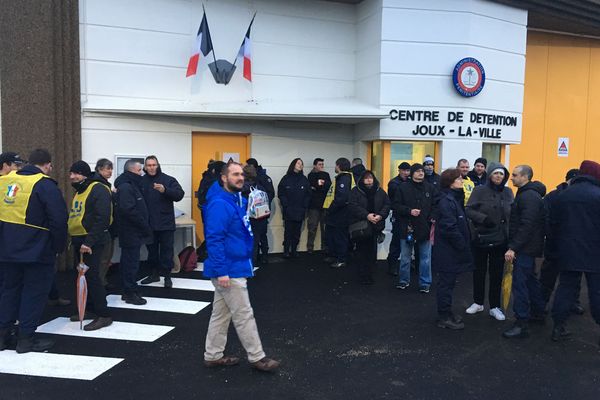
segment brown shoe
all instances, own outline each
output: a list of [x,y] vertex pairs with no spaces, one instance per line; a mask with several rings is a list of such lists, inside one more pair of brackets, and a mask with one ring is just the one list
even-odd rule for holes
[[83,328],[86,331],[92,331],[100,329],[111,325],[113,321],[112,318],[108,317],[98,317],[91,322],[85,325]]
[[211,361],[205,360],[204,363],[205,366],[210,368],[214,367],[225,366],[233,366],[238,364],[239,362],[239,358],[231,356],[223,356],[223,357],[217,360]]
[[251,363],[251,366],[261,371],[270,372],[274,371],[275,370],[279,367],[280,363],[281,362],[265,357],[257,362]]

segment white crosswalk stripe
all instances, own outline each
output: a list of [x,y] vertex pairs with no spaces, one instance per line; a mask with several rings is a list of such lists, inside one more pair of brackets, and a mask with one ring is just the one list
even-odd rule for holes
[[33,353],[18,354],[14,351],[8,350],[0,351],[0,373],[45,377],[87,380],[92,380],[115,366],[124,360],[123,358],[114,358],[59,354],[49,353]]
[[[172,278],[173,285],[173,289],[186,289],[191,290],[210,291],[214,291],[214,287],[211,281],[207,280],[196,279],[178,278]],[[159,281],[144,285],[140,285],[143,287],[164,287],[164,279],[162,276]],[[143,279],[138,282],[139,285]]]
[[43,325],[39,326],[36,332],[71,336],[108,339],[153,342],[174,329],[172,326],[154,325],[114,321],[110,326],[94,331],[90,331],[80,330],[80,322],[71,322],[69,318],[61,317],[53,320]]
[[143,297],[147,300],[147,304],[139,306],[126,303],[122,301],[120,295],[109,295],[107,297],[108,307],[121,308],[141,310],[156,311],[189,314],[195,314],[199,312],[210,304],[207,302],[163,298],[147,297]]

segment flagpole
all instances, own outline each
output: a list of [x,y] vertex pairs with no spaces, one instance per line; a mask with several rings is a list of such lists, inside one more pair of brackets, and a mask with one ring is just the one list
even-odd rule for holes
[[[216,61],[217,61],[216,59],[214,45],[212,49],[214,64],[215,62],[215,68],[218,74],[219,68],[218,70],[218,65]],[[208,27],[208,20],[206,16],[206,13],[204,3],[202,4],[203,10],[203,12],[207,22],[207,29]]]
[[[252,25],[256,15],[256,12],[255,12],[251,21],[249,25],[249,29],[250,29]],[[237,62],[238,57],[236,57],[234,61],[233,66],[235,66]],[[246,38],[244,35],[244,38],[242,42],[242,46],[243,46]]]

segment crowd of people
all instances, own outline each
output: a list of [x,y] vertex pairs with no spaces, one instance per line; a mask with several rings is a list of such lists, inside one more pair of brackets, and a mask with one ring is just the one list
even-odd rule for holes
[[[277,195],[284,224],[283,257],[299,258],[298,248],[305,218],[308,230],[307,253],[315,253],[315,242],[319,229],[323,259],[333,268],[355,266],[359,284],[372,285],[379,244],[384,242],[386,221],[391,214],[391,235],[387,260],[387,272],[395,277],[397,290],[410,290],[413,261],[418,274],[414,279],[421,294],[430,293],[435,273],[438,328],[464,329],[464,319],[453,308],[453,291],[459,274],[473,270],[473,303],[464,312],[472,315],[485,311],[486,287],[489,315],[499,321],[507,319],[501,302],[502,278],[507,265],[512,265],[512,294],[515,323],[502,333],[505,338],[520,338],[529,336],[528,323],[543,323],[550,308],[554,322],[552,339],[558,341],[571,335],[565,326],[570,313],[584,313],[579,300],[582,274],[586,275],[592,317],[600,325],[600,213],[600,164],[585,160],[578,170],[569,170],[564,183],[548,194],[543,184],[534,180],[531,166],[518,165],[510,173],[504,165],[478,158],[471,171],[469,161],[461,158],[455,167],[436,174],[434,159],[428,154],[421,163],[399,163],[397,176],[390,180],[385,191],[374,172],[365,168],[361,159],[337,158],[333,178],[325,170],[324,158],[314,158],[312,171],[305,177],[303,159],[293,159],[277,187],[255,158],[244,163],[211,161],[202,176],[197,195],[203,223],[207,257],[204,264],[204,276],[210,278],[215,288],[213,307],[206,340],[205,363],[207,367],[237,365],[239,358],[224,355],[228,326],[232,321],[253,367],[263,371],[273,371],[280,363],[264,355],[245,281],[253,275],[253,267],[269,263],[268,225],[270,214],[249,213],[249,201],[260,191],[270,205]],[[118,236],[122,301],[135,305],[146,305],[137,282],[141,247],[146,245],[151,274],[140,282],[146,284],[162,281],[164,288],[172,288],[171,272],[174,265],[175,204],[185,196],[178,180],[164,173],[156,156],[147,156],[143,163],[131,158],[111,187],[113,164],[109,159],[99,159],[93,171],[82,159],[73,163],[69,172],[75,192],[68,208],[56,182],[51,178],[52,158],[46,150],[36,149],[26,161],[13,152],[1,154],[0,189],[4,197],[0,212],[0,351],[15,344],[17,353],[49,350],[54,342],[34,335],[55,281],[56,256],[65,250],[69,237],[75,263],[86,263],[89,296],[85,330],[90,331],[111,326],[112,320],[106,300],[107,285],[106,276]],[[536,259],[545,257],[539,278],[536,267]],[[516,195],[507,185],[509,178],[516,189]],[[77,321],[80,317],[75,312],[70,319]],[[554,305],[548,305],[554,291]]]

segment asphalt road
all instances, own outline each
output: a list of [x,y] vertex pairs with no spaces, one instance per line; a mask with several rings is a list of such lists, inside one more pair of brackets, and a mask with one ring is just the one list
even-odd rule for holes
[[[142,342],[57,336],[53,353],[124,358],[120,363],[92,381],[0,374],[0,399],[229,399],[448,399],[599,399],[600,365],[599,330],[586,310],[585,316],[572,316],[570,326],[575,338],[567,342],[557,344],[550,341],[551,324],[532,327],[532,338],[510,341],[501,337],[501,332],[511,323],[492,320],[486,313],[465,317],[465,331],[442,330],[435,326],[435,294],[419,294],[415,284],[405,291],[395,290],[393,278],[385,273],[383,265],[377,270],[373,287],[356,284],[356,272],[351,266],[337,271],[320,262],[320,256],[303,254],[298,260],[274,263],[260,269],[248,286],[265,352],[283,363],[280,370],[272,374],[252,370],[244,359],[239,366],[220,369],[207,369],[202,364],[204,343],[211,307],[207,307],[195,315],[122,309],[113,309],[114,320],[174,326],[173,330],[153,342]],[[144,287],[142,295],[212,302],[212,292]],[[465,273],[461,278],[455,294],[455,310],[462,314],[471,301],[471,276]],[[72,308],[48,307],[42,322],[72,313]],[[231,326],[227,354],[245,355]],[[65,295],[73,292],[72,274],[60,273],[60,287]],[[191,279],[200,279],[200,271],[181,276]]]

